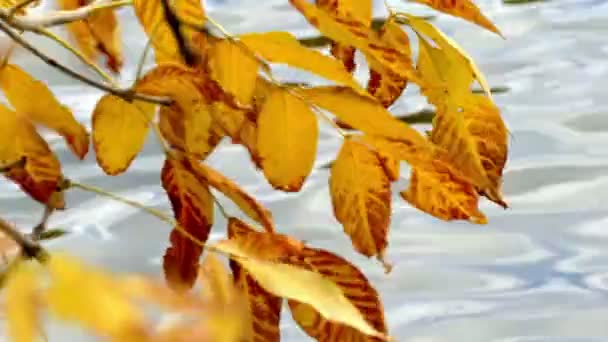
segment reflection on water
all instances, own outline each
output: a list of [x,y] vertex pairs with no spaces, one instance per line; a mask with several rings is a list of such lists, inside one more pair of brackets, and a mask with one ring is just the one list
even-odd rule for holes
[[[459,19],[439,15],[436,23],[472,53],[493,86],[508,87],[509,91],[495,96],[512,134],[504,191],[512,208],[506,211],[484,202],[483,207],[491,221],[485,228],[464,223],[445,223],[416,211],[396,197],[387,258],[396,264],[392,274],[384,276],[381,266],[355,253],[333,217],[327,190],[327,169],[316,169],[299,196],[274,192],[252,166],[242,167],[248,156],[241,147],[226,144],[211,157],[211,163],[261,199],[273,211],[281,231],[356,261],[379,290],[385,305],[390,332],[401,341],[423,342],[438,341],[608,341],[608,328],[603,319],[608,313],[608,233],[604,232],[608,222],[608,99],[605,82],[608,71],[608,0],[561,0],[506,7],[500,0],[477,1],[507,36],[506,42]],[[52,226],[60,226],[74,233],[50,244],[54,250],[67,250],[116,271],[136,271],[159,276],[160,256],[166,247],[169,228],[147,215],[118,204],[81,193],[68,194],[69,211],[53,216]],[[113,178],[103,177],[91,154],[84,163],[73,160],[60,139],[52,139],[54,147],[59,150],[68,177],[98,185],[168,212],[170,207],[159,185],[159,170],[162,159],[152,139],[126,175]],[[287,29],[303,37],[316,33],[284,0],[207,0],[212,15],[233,32]],[[87,120],[99,94],[49,71],[38,62],[27,58],[20,60],[36,74],[57,85],[63,101],[75,108],[80,119]],[[39,208],[21,196],[13,186],[5,182],[0,183],[0,215],[26,227],[38,220]],[[125,32],[129,63],[122,78],[127,82],[134,73],[134,63],[143,47],[141,31],[131,22]],[[334,157],[341,140],[326,126],[321,135],[318,165],[324,165]],[[394,109],[397,114],[425,109],[424,101],[412,87]],[[51,340],[87,340],[78,333],[55,325],[49,329]],[[285,341],[307,340],[286,314],[282,322]],[[397,7],[422,15],[434,13],[419,6],[394,1]],[[225,221],[219,218],[212,239],[221,237]],[[287,79],[301,74],[279,68],[280,75]],[[125,19],[133,20],[130,11],[121,11]],[[378,16],[383,14],[382,1],[377,2]]]

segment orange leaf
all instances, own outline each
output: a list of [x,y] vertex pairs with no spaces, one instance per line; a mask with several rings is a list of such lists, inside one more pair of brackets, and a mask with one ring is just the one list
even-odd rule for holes
[[[260,232],[238,219],[234,218],[230,218],[228,223],[229,237],[231,240],[230,244],[235,244],[240,251],[249,254],[255,254],[257,258],[268,260],[279,260],[287,256],[301,251],[304,246],[302,242],[292,238],[287,235],[267,232]],[[224,250],[231,250],[229,248]]]
[[203,182],[205,182],[219,191],[229,198],[248,216],[263,226],[269,232],[274,232],[274,225],[271,213],[266,209],[254,198],[248,194],[235,183],[220,173],[205,164],[189,160],[189,167],[192,173]]
[[472,0],[412,0],[414,1],[428,6],[440,11],[454,16],[459,17],[476,24],[493,32],[501,36],[502,38],[502,34],[496,26],[486,17],[482,13],[478,7],[474,4]]
[[346,138],[336,160],[333,164],[329,182],[330,190],[335,217],[342,223],[345,232],[349,235],[356,250],[369,257],[377,256],[381,261],[386,247],[391,214],[391,199],[390,180],[384,169],[382,157],[366,144],[353,138]]
[[[161,173],[161,179],[163,187],[167,193],[177,220],[181,227],[203,243],[207,240],[213,221],[213,199],[206,182],[202,181],[192,173],[187,161],[168,158],[165,163]],[[197,275],[198,261],[202,251],[201,247],[174,229],[171,234],[171,245],[165,253],[163,265],[166,278],[171,287],[180,292],[189,289],[194,284]]]
[[[343,292],[345,297],[363,314],[365,320],[377,331],[386,334],[387,328],[384,319],[383,306],[377,292],[370,284],[364,274],[346,260],[336,255],[321,249],[305,248],[300,254],[291,258],[291,263],[320,274],[337,284]],[[289,300],[288,303],[293,317],[297,324],[310,336],[318,341],[380,341],[379,338],[368,336],[353,328],[346,325],[325,319],[311,306],[294,300]]]
[[[62,135],[72,151],[78,158],[83,159],[88,152],[89,144],[89,136],[84,126],[77,121],[70,110],[65,106],[60,103],[46,85],[40,81],[35,79],[19,67],[11,64],[6,64],[0,70],[0,85],[11,105],[14,107],[18,114],[26,117],[34,123],[43,125],[53,130]],[[36,96],[35,101],[31,99],[32,93]]]
[[[250,315],[253,321],[252,328],[252,341],[257,342],[267,342],[280,341],[280,332],[279,327],[282,302],[282,298],[275,296],[268,292],[262,287],[234,260],[230,260],[230,266],[232,270],[236,284],[244,293],[247,298]],[[229,239],[233,239],[239,236],[246,236],[250,233],[255,233],[257,232],[240,220],[234,218],[230,218],[228,224],[228,235]]]
[[[370,77],[367,87],[368,91],[382,103],[384,107],[388,107],[394,103],[401,95],[407,84],[408,79],[400,76],[394,72],[371,59],[370,62]],[[397,23],[391,18],[383,25],[379,32],[380,39],[390,45],[399,49],[403,53],[399,56],[404,59],[402,63],[411,64],[411,54],[409,37]]]
[[93,143],[98,163],[105,172],[110,175],[116,175],[124,172],[143,147],[155,109],[155,105],[140,101],[128,102],[119,97],[109,94],[102,97],[98,102],[94,111],[92,121]]

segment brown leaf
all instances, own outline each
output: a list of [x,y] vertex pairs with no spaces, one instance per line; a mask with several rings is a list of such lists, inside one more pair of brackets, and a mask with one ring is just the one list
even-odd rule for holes
[[[202,181],[191,172],[188,162],[168,157],[162,170],[161,179],[163,187],[167,193],[177,220],[181,227],[203,243],[207,240],[213,221],[213,199],[206,182]],[[196,279],[199,259],[202,252],[202,248],[175,229],[171,234],[171,246],[167,250],[164,257],[164,264],[165,276],[169,284],[177,291],[183,291],[191,288]]]

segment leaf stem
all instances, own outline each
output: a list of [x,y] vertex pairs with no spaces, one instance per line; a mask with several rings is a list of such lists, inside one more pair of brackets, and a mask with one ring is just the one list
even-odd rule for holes
[[21,248],[24,255],[30,258],[34,258],[41,262],[43,262],[48,259],[48,254],[42,246],[36,241],[28,237],[24,234],[19,231],[11,224],[4,220],[5,219],[0,218],[0,230],[17,243]]

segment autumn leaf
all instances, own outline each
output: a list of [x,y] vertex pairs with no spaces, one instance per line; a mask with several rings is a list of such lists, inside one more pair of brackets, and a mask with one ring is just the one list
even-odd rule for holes
[[406,140],[414,143],[425,144],[425,138],[413,128],[396,119],[381,105],[376,101],[367,97],[360,95],[345,87],[333,87],[317,87],[306,89],[298,89],[297,92],[305,99],[321,108],[333,113],[339,119],[355,129],[369,134],[382,136],[396,140]]
[[438,218],[446,221],[463,219],[480,224],[484,224],[488,221],[485,216],[478,208],[478,202],[479,196],[473,184],[443,157],[430,158],[428,165],[413,166],[409,187],[406,191],[401,192],[401,196],[413,206]]
[[213,43],[208,53],[208,62],[212,78],[216,80],[222,87],[225,91],[234,95],[240,103],[247,104],[251,103],[255,89],[258,76],[259,65],[258,61],[241,46],[236,43],[226,39],[222,39]]
[[13,164],[19,160],[22,156],[18,150],[17,139],[15,133],[19,126],[18,116],[13,111],[1,104],[0,105],[0,165],[4,166]]
[[[408,79],[400,76],[391,70],[378,63],[372,57],[370,60],[370,78],[367,85],[367,90],[385,107],[389,107],[399,98],[406,87]],[[389,18],[379,31],[379,36],[381,40],[394,47],[399,49],[402,53],[399,57],[404,58],[403,63],[407,64],[411,64],[411,53],[409,37],[403,30],[399,24],[397,24],[393,18]]]
[[[203,243],[207,240],[213,221],[213,199],[207,183],[198,178],[192,173],[188,162],[180,159],[168,158],[165,162],[161,174],[161,182],[170,200],[176,220],[182,228]],[[171,287],[181,292],[187,290],[193,286],[197,276],[199,258],[202,253],[202,247],[195,243],[174,228],[170,236],[171,246],[167,250],[164,257],[163,265],[165,272],[165,276]]]
[[110,69],[115,72],[119,72],[123,64],[121,32],[117,17],[113,9],[101,9],[103,10],[98,10],[91,14],[86,20],[92,34],[97,42],[97,47],[101,52],[107,56],[107,64]]
[[107,336],[114,340],[129,340],[134,341],[145,340],[144,315],[126,295],[119,286],[120,283],[103,272],[91,269],[73,258],[58,254],[52,256],[47,263],[51,281],[45,296],[48,302],[49,312],[55,317],[70,322],[77,322],[85,328],[90,329],[103,336]]
[[400,51],[400,47],[395,47],[380,39],[377,33],[373,30],[365,23],[355,18],[325,11],[309,3],[305,0],[290,0],[291,4],[303,14],[305,18],[323,34],[334,41],[347,45],[351,45],[367,55],[369,58],[373,59],[375,64],[380,65],[393,72],[401,78],[410,80],[419,84],[419,77],[409,58],[404,52]]
[[40,272],[40,269],[35,268],[34,262],[21,261],[10,272],[4,291],[5,305],[8,335],[11,341],[22,342],[26,342],[35,341],[40,335],[40,328],[42,325],[40,314],[40,290],[37,284],[36,272]]
[[[75,42],[81,53],[90,61],[95,61],[99,52],[97,48],[99,43],[97,39],[92,33],[91,28],[85,20],[78,20],[66,24],[66,27],[72,38]],[[87,4],[85,0],[57,0],[59,9],[68,11],[77,9]]]
[[365,93],[365,91],[339,61],[336,60],[317,51],[307,48],[300,44],[292,34],[285,32],[269,32],[265,33],[252,33],[239,36],[240,41],[252,50],[271,63],[278,63],[287,64],[293,67],[303,69],[335,82],[352,88],[361,93]]
[[[479,69],[473,59],[452,39],[446,35],[437,28],[434,25],[422,18],[414,16],[408,14],[404,14],[408,20],[408,25],[417,32],[430,38],[443,50],[448,60],[461,64],[463,69],[462,72],[466,72],[473,75],[477,80],[487,96],[491,99],[491,95],[490,88],[483,74]],[[470,91],[470,83],[465,87],[457,87],[462,91]]]
[[[367,25],[371,25],[373,4],[373,1],[367,0],[316,0],[317,6],[329,12],[333,12],[340,16],[351,16]],[[354,59],[356,50],[354,47],[334,42],[332,42],[331,51],[332,55],[342,62],[347,70],[352,73],[356,67]]]
[[[371,285],[363,273],[346,260],[330,252],[320,249],[306,248],[296,257],[291,258],[293,264],[313,271],[334,282],[342,291],[347,299],[362,313],[364,318],[376,331],[387,334],[387,329],[384,319],[383,306],[377,292]],[[310,305],[293,300],[288,300],[289,306],[293,317],[297,324],[310,336],[318,341],[377,341],[381,339],[367,336],[354,328],[341,323],[325,319]]]
[[504,38],[498,28],[486,17],[483,14],[478,7],[474,4],[472,0],[454,0],[450,1],[444,0],[411,0],[423,4],[445,13],[464,19],[499,35]]
[[155,105],[140,101],[128,102],[117,96],[109,94],[103,96],[98,102],[93,113],[92,122],[93,144],[96,154],[97,162],[107,175],[117,175],[125,171],[139,152],[143,148],[155,110]]
[[264,289],[275,296],[293,300],[310,305],[319,312],[322,317],[332,321],[350,326],[366,334],[379,337],[386,337],[383,333],[377,330],[364,318],[362,314],[345,295],[339,286],[320,274],[302,267],[281,263],[271,262],[258,255],[258,251],[249,250],[245,251],[239,248],[238,240],[231,239],[220,242],[213,247],[232,255],[234,260]]
[[391,199],[390,180],[384,169],[382,157],[366,144],[353,138],[346,138],[336,160],[332,166],[329,182],[332,203],[335,217],[343,225],[345,233],[349,235],[356,250],[367,256],[378,256],[379,260],[383,260],[384,251],[388,243],[387,238],[391,214]]
[[184,63],[184,58],[181,54],[178,42],[166,20],[164,8],[161,2],[166,0],[133,0],[133,7],[137,17],[149,39],[154,50],[157,63],[168,62]]
[[502,173],[507,159],[508,139],[505,125],[501,118],[497,107],[486,97],[479,95],[471,94],[467,103],[463,106],[461,112],[450,106],[444,111],[438,112],[433,122],[433,127],[431,139],[434,143],[446,149],[454,166],[471,179],[481,193],[485,194],[489,199],[506,208],[507,205],[502,198],[500,191]]
[[[53,130],[62,135],[72,151],[78,158],[83,159],[87,153],[89,146],[89,138],[86,129],[74,117],[71,111],[59,102],[44,83],[33,78],[27,73],[16,65],[6,64],[0,70],[0,85],[9,102],[14,108],[18,114],[26,117],[34,123],[43,125]],[[31,99],[31,94],[36,94],[35,102]]]
[[188,26],[188,24],[195,24],[202,28],[206,21],[205,11],[200,0],[177,0],[172,2],[173,10],[178,20],[183,23],[180,27],[181,33],[184,37],[187,43],[189,48],[195,51],[200,47],[199,43],[201,38],[206,34]]
[[[280,327],[279,327],[282,303],[282,298],[275,296],[267,291],[262,287],[234,260],[230,260],[230,264],[236,285],[244,294],[247,300],[249,314],[252,320],[251,330],[252,334],[250,341],[259,342],[276,342],[280,341]],[[228,238],[233,239],[239,236],[244,236],[243,243],[256,240],[246,240],[249,233],[254,235],[249,236],[260,236],[254,229],[238,219],[230,218],[228,222]]]
[[251,159],[254,164],[258,169],[262,169],[260,154],[258,148],[258,130],[257,117],[255,121],[247,116],[243,122],[234,141],[236,143],[242,144],[248,151]]
[[222,102],[216,102],[211,105],[210,113],[213,121],[212,126],[213,124],[212,132],[217,132],[217,134],[230,136],[234,140],[239,140],[239,132],[250,114],[252,111],[248,111],[231,108]]
[[191,172],[197,177],[222,193],[229,198],[249,217],[263,226],[266,231],[270,232],[274,232],[274,225],[270,211],[266,209],[254,198],[248,194],[235,183],[220,173],[203,163],[198,163],[189,159],[189,167]]
[[275,88],[271,93],[262,107],[258,120],[257,146],[261,161],[262,168],[267,179],[274,188],[290,192],[296,192],[300,190],[305,180],[311,171],[315,161],[318,136],[318,124],[317,119],[307,103],[283,89]]
[[[441,49],[434,47],[423,37],[419,36],[419,51],[417,63],[417,68],[425,82],[420,87],[421,93],[428,98],[428,102],[436,106],[437,110],[442,110],[446,105],[448,83],[445,78],[449,72],[450,66],[450,62]],[[457,91],[467,91],[474,79],[473,75],[469,74],[465,77],[462,73],[462,77],[453,78],[459,85],[464,84],[466,89],[457,89]]]

